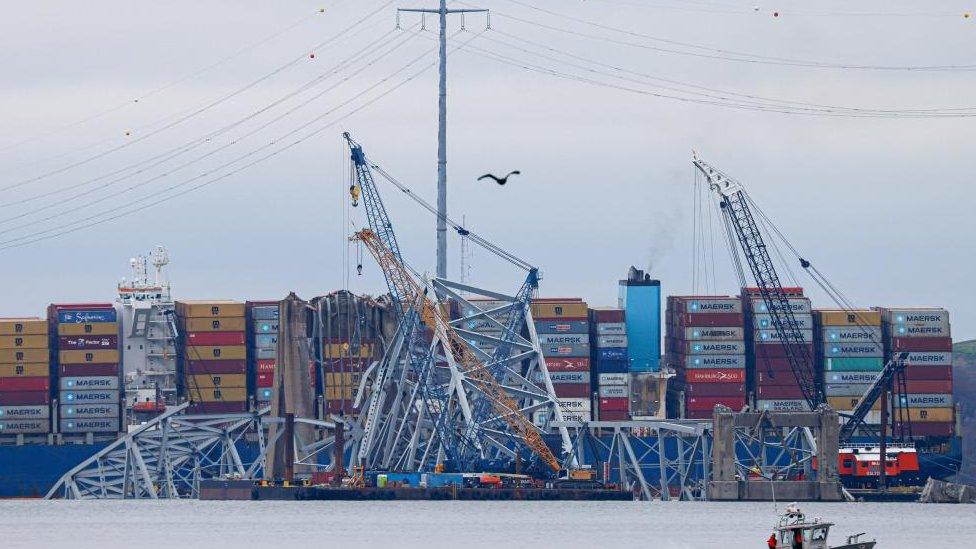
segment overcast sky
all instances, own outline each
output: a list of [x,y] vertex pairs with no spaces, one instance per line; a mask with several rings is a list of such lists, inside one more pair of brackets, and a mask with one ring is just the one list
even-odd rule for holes
[[[892,110],[976,107],[976,73],[969,71],[906,71],[796,66],[795,59],[829,65],[942,66],[971,64],[976,38],[976,17],[965,18],[966,2],[816,2],[773,2],[646,0],[528,2],[577,20],[533,10],[510,0],[485,0],[478,5],[495,10],[488,34],[481,18],[469,15],[455,39],[576,80],[526,70],[461,49],[450,54],[449,159],[450,215],[543,269],[542,296],[581,296],[594,305],[615,305],[618,281],[631,265],[649,269],[669,295],[711,290],[735,294],[737,282],[717,232],[714,283],[692,285],[693,149],[744,183],[755,200],[800,250],[858,305],[944,306],[951,310],[955,340],[976,337],[974,185],[976,129],[972,118],[854,118],[786,114],[675,100],[660,95],[692,97],[653,77],[714,89],[706,93],[726,99],[733,93],[821,105]],[[48,302],[113,300],[118,279],[128,274],[128,258],[163,243],[171,252],[170,278],[177,298],[276,299],[293,289],[306,298],[344,287],[375,294],[383,290],[382,275],[368,256],[361,278],[346,239],[364,212],[347,206],[348,160],[339,133],[350,130],[374,160],[433,202],[436,161],[436,71],[418,72],[434,60],[432,32],[393,31],[396,2],[320,49],[311,49],[387,3],[379,0],[305,2],[174,0],[162,3],[103,0],[94,3],[49,1],[6,4],[0,39],[0,208],[0,315],[41,315]],[[434,218],[381,182],[405,257],[418,269],[434,270]],[[515,291],[523,275],[476,248],[468,259],[471,281],[505,291]],[[196,186],[278,150],[276,155],[217,181],[122,218],[59,234]],[[483,172],[523,171],[505,187],[475,180]],[[791,60],[739,63],[717,49]],[[451,238],[451,276],[460,275],[460,246]],[[832,305],[817,288],[809,289],[818,307]],[[312,86],[282,102],[278,100],[320,76]],[[403,16],[404,27],[418,23],[417,16]],[[713,48],[690,48],[649,37]],[[55,238],[9,247],[53,234]]]

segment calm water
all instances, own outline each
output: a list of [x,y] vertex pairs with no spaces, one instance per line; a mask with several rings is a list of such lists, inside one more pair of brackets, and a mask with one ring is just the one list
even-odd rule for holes
[[[643,548],[764,547],[774,518],[772,504],[632,502],[199,502],[86,502],[0,501],[0,548],[39,547],[122,549],[162,548],[285,547],[368,547],[372,549],[400,547],[451,547],[455,549],[525,547],[638,547]],[[976,506],[900,504],[807,504],[802,507],[810,515],[818,515],[838,523],[832,541],[840,543],[844,534],[866,531],[879,539],[879,549],[959,547],[976,547]]]

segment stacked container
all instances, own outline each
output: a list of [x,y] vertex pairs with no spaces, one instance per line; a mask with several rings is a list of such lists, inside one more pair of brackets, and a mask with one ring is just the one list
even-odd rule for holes
[[56,353],[58,388],[58,431],[63,434],[104,433],[119,433],[122,427],[122,409],[124,401],[122,394],[118,315],[112,304],[51,304],[47,310],[51,329],[51,347]]
[[[879,375],[885,365],[884,357],[881,314],[878,310],[815,310],[814,316],[817,362],[822,372],[825,396],[829,405],[837,411],[851,412],[862,396]],[[880,399],[865,419],[865,423],[876,425],[880,423]]]
[[263,301],[261,302],[247,302],[246,306],[248,322],[249,341],[249,371],[253,373],[253,384],[256,400],[261,406],[271,400],[277,356],[279,325],[279,301]]
[[949,437],[955,434],[954,408],[952,392],[952,345],[949,312],[940,308],[886,308],[882,310],[886,357],[889,359],[897,353],[909,352],[906,362],[906,393],[894,395],[908,408],[908,414],[911,421],[911,435],[916,436]]
[[[773,411],[807,411],[809,407],[790,364],[789,355],[775,328],[773,319],[757,288],[743,288],[742,295],[746,331],[747,351],[747,376],[755,402],[755,409]],[[802,334],[802,345],[806,348],[794,350],[799,357],[803,351],[814,363],[809,366],[814,369],[813,375],[817,376],[814,344],[812,307],[809,299],[803,296],[802,288],[782,288],[787,296],[790,308]]]
[[37,318],[0,319],[0,436],[21,434],[26,435],[46,434],[50,432],[50,378],[48,328],[47,321]]
[[624,309],[614,308],[594,308],[589,310],[592,373],[591,381],[597,388],[597,408],[594,415],[598,421],[615,421],[628,420],[630,416],[630,375],[628,365],[628,344]]
[[[563,413],[564,421],[590,421],[592,413],[591,397],[590,336],[588,305],[580,298],[539,298],[530,303],[535,328],[553,387]],[[545,380],[536,380],[543,386]]]
[[191,402],[189,413],[233,413],[247,411],[247,360],[245,303],[220,300],[216,301],[176,301],[176,309],[182,341],[181,372],[181,394]]
[[714,406],[721,404],[738,411],[746,404],[746,365],[742,305],[738,298],[727,296],[670,296],[667,302],[666,315],[667,321],[666,359],[677,375],[671,400],[684,410],[683,417],[691,419],[712,418]]

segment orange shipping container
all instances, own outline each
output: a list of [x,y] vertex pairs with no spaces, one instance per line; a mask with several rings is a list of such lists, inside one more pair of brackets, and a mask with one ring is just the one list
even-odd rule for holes
[[180,301],[176,303],[177,314],[182,317],[187,318],[245,317],[245,304],[242,302],[238,302],[227,300],[215,300],[213,301]]
[[246,387],[246,374],[197,374],[188,377],[187,385],[190,391],[196,388],[203,390],[217,388],[242,388]]
[[242,387],[222,388],[200,388],[188,387],[187,389],[190,399],[196,402],[202,402],[206,403],[213,402],[239,402],[247,400],[247,389]]
[[246,359],[246,346],[188,346],[186,349],[186,357],[190,360],[242,360]]
[[347,343],[325,343],[323,346],[323,357],[327,359],[348,358],[369,358],[373,356],[373,344],[363,344],[359,346],[358,350]]
[[120,332],[117,322],[104,322],[102,323],[87,323],[83,324],[65,323],[58,324],[58,334],[64,336],[89,335],[116,335]]
[[36,362],[47,362],[50,358],[48,349],[0,349],[0,364],[10,364]]
[[48,337],[45,335],[16,335],[14,336],[0,336],[0,349],[48,349]]
[[950,422],[954,421],[954,408],[908,408],[909,417],[912,422]]
[[[842,397],[828,397],[827,401],[832,409],[842,411],[850,411],[854,409],[860,398],[855,396],[849,397],[844,396]],[[881,411],[881,403],[879,398],[875,403],[870,410],[877,411]]]
[[50,371],[49,363],[45,362],[36,362],[32,363],[0,364],[0,377],[35,377],[48,376]]
[[581,301],[567,301],[563,302],[532,302],[531,308],[533,319],[548,319],[569,318],[588,319],[588,307],[586,303]]
[[67,351],[60,351],[59,354],[60,363],[65,364],[85,364],[89,363],[96,364],[114,364],[120,362],[120,353],[116,350],[71,350]]
[[849,311],[839,310],[815,310],[814,314],[818,317],[821,324],[827,326],[865,326],[874,327],[882,325],[881,312],[879,311],[862,309]]

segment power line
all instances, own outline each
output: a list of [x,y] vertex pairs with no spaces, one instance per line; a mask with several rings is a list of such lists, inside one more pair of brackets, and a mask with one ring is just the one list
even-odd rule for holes
[[[165,189],[159,192],[179,191],[169,195],[161,197],[128,210],[123,209],[144,202],[150,197],[144,197],[82,219],[33,234],[0,242],[0,251],[23,246],[61,236],[127,216],[194,191],[229,177],[276,156],[338,124],[410,82],[435,65],[430,63],[380,94],[329,123],[318,127],[275,150],[221,175],[208,179],[213,171],[220,170],[246,158],[251,157],[270,147],[278,145],[280,141],[323,119],[337,110],[377,88],[429,55],[428,50],[390,75],[386,76],[348,100],[274,140],[251,151],[244,155],[200,175]],[[206,180],[187,188],[183,186],[200,179]],[[109,217],[98,218],[109,213]]]
[[[202,138],[175,149],[176,154],[168,154],[162,161],[156,162],[137,171],[112,180],[93,189],[75,194],[50,204],[0,220],[1,224],[52,208],[104,189],[146,171],[198,146],[211,141],[212,137],[222,134],[250,120],[334,75],[351,62],[356,60],[361,62],[360,67],[337,83],[319,92],[265,123],[239,136],[215,149],[188,161],[148,180],[98,199],[79,205],[50,217],[43,218],[0,231],[1,235],[16,229],[36,224],[73,211],[77,211],[168,176],[173,172],[202,161],[277,122],[338,87],[402,46],[416,35],[402,34],[391,40],[385,39],[397,32],[392,29],[385,34],[365,47],[354,53],[325,73],[320,75],[306,84],[243,118],[232,123]],[[364,61],[372,52],[373,46],[380,44],[376,51],[399,38],[402,40],[372,60]],[[97,178],[76,186],[45,193],[48,196],[83,187],[102,178]],[[25,199],[19,202],[29,201]]]
[[976,70],[976,65],[882,65],[838,63],[763,55],[724,49],[698,44],[668,39],[611,26],[564,14],[515,0],[507,1],[552,16],[565,19],[603,30],[670,45],[699,50],[700,52],[680,50],[616,39],[552,25],[496,11],[493,13],[505,18],[553,31],[669,54],[744,63],[830,69],[886,71],[900,71],[939,72]]
[[[86,164],[141,142],[197,116],[239,95],[265,81],[281,73],[307,58],[308,54],[306,51],[251,82],[194,110],[178,119],[150,132],[112,148],[43,174],[1,187],[0,191],[6,191],[36,182]],[[313,52],[337,40],[387,7],[393,1],[390,0],[344,29],[325,40],[312,47]]]

